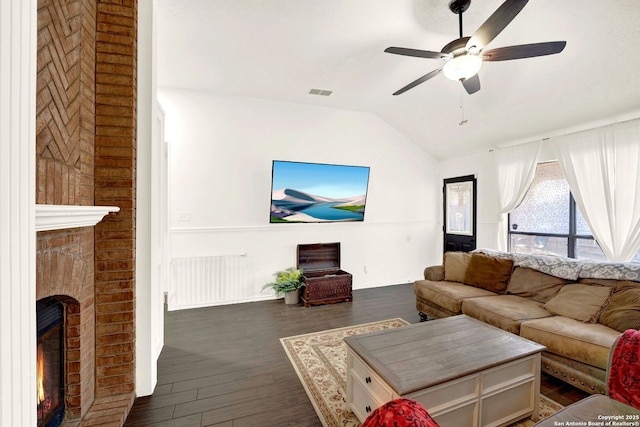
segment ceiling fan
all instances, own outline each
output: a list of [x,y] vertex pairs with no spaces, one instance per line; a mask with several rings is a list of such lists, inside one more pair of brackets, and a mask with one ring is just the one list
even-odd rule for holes
[[527,4],[528,0],[507,0],[469,37],[463,37],[462,22],[462,15],[469,7],[471,0],[450,0],[449,9],[459,17],[459,30],[460,38],[453,40],[442,48],[440,52],[429,51],[398,47],[388,47],[385,52],[395,54],[422,58],[441,59],[446,60],[443,66],[428,73],[400,89],[392,95],[399,95],[430,79],[443,72],[448,79],[460,81],[469,94],[475,93],[481,88],[478,73],[484,61],[501,61],[542,56],[560,53],[566,45],[566,41],[557,41],[518,45],[497,48],[485,51],[484,49],[515,17]]

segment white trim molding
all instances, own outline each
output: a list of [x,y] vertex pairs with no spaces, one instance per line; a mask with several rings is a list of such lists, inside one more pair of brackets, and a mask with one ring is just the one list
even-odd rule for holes
[[0,5],[0,426],[33,426],[37,425],[35,281],[36,243],[34,202],[35,198],[35,142],[37,23],[37,0],[1,0]]
[[60,229],[91,226],[95,225],[111,212],[117,212],[121,209],[116,206],[89,206],[67,205],[58,205],[36,204],[35,210],[36,220],[36,231],[56,230]]

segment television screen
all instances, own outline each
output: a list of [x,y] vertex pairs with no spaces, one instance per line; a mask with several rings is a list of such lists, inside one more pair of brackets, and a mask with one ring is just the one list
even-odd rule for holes
[[272,189],[270,223],[300,222],[307,223],[313,222],[358,221],[363,221],[366,201],[369,173],[369,167],[312,163],[273,160],[272,169]]

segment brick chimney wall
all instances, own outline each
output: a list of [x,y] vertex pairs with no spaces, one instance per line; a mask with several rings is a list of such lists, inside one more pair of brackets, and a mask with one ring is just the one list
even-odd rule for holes
[[67,314],[65,395],[67,418],[105,417],[98,412],[106,410],[115,423],[123,424],[134,398],[135,381],[135,194],[137,1],[132,0],[38,0],[38,34],[36,122],[36,203],[71,205],[112,205],[120,207],[120,212],[108,215],[98,226],[42,232],[37,237],[36,298],[54,297],[65,304]]
[[115,205],[121,207],[118,215],[106,219],[96,226],[96,315],[97,397],[135,392],[135,194],[136,172],[136,95],[137,1],[98,1],[97,15],[96,56],[96,132],[95,155],[95,205]]

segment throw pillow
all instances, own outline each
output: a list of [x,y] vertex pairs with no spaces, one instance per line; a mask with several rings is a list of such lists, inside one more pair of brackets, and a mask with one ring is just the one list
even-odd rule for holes
[[[638,361],[638,354],[640,354],[640,331],[634,330],[626,330],[615,342],[610,354],[609,363],[607,374],[607,395],[611,398],[628,405],[636,409],[640,409],[640,371]],[[627,422],[621,422],[615,424],[627,424]]]
[[499,294],[504,293],[507,287],[513,266],[513,261],[509,259],[499,258],[479,253],[473,253],[463,279],[464,284],[488,290]]
[[444,255],[444,262],[445,280],[453,282],[463,282],[464,276],[468,266],[471,254],[464,252],[446,252]]
[[608,304],[602,312],[599,322],[602,324],[618,331],[623,332],[628,329],[640,329],[640,284],[627,281],[621,281],[615,290]]
[[439,427],[439,425],[429,414],[422,404],[412,399],[399,398],[386,403],[372,412],[365,420],[360,427],[384,427],[388,426],[403,427]]
[[557,295],[544,304],[544,308],[553,314],[567,317],[587,323],[596,323],[605,304],[607,303],[613,289],[611,287],[581,284],[567,284],[561,288]]
[[519,296],[543,303],[545,303],[555,296],[563,286],[569,282],[567,280],[557,277],[526,267],[515,267],[512,273],[508,285],[506,293]]

